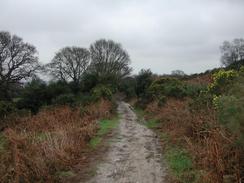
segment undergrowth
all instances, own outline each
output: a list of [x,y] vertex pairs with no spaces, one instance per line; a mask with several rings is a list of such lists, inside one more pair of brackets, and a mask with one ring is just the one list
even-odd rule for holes
[[[163,147],[166,160],[169,166],[170,178],[173,182],[186,183],[221,183],[225,182],[232,183],[241,183],[244,177],[243,170],[244,165],[243,152],[244,133],[243,126],[243,74],[241,71],[233,78],[225,77],[225,70],[215,74],[213,79],[207,80],[211,83],[208,87],[204,87],[201,91],[194,89],[194,95],[190,95],[180,99],[175,97],[168,97],[163,105],[158,105],[158,100],[154,100],[147,104],[143,109],[136,109],[139,118],[144,118],[148,127],[154,128],[161,138],[161,143]],[[185,83],[195,84],[198,80],[193,82],[188,81]]]
[[68,106],[50,107],[44,109],[34,116],[19,117],[14,118],[15,122],[13,126],[8,126],[0,136],[0,159],[1,163],[0,168],[0,172],[1,182],[5,183],[18,182],[65,182],[64,179],[68,177],[73,176],[87,163],[87,158],[89,155],[89,142],[97,133],[99,127],[96,121],[102,119],[110,118],[112,106],[111,102],[105,100],[101,100],[98,102],[87,106],[81,110],[79,107],[72,108]]

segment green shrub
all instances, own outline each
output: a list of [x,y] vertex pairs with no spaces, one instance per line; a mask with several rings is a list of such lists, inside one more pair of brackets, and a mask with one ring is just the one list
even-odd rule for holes
[[212,107],[213,95],[211,94],[206,90],[201,90],[203,91],[200,91],[199,95],[194,97],[193,98],[192,102],[189,103],[190,110],[200,110],[205,109],[211,107]]
[[243,68],[244,63],[244,59],[240,60],[230,64],[230,65],[225,68],[225,69],[230,70],[230,69],[237,70],[239,70],[242,66]]
[[198,96],[199,95],[201,91],[203,91],[207,89],[207,86],[206,85],[196,84],[186,84],[185,87],[185,91],[187,96],[194,97]]
[[86,72],[82,78],[81,85],[82,85],[81,90],[83,92],[90,92],[92,89],[93,88],[97,85],[98,81],[98,79],[97,75],[92,73]]
[[[219,111],[219,120],[222,124],[226,125],[236,120],[232,119],[234,118],[237,117],[235,116],[241,113],[242,106],[239,106],[242,104],[241,101],[239,103],[239,99],[238,99],[234,96],[217,96],[219,97],[215,97],[213,101],[214,103],[215,108]],[[236,128],[236,129],[237,130],[239,127]],[[232,124],[231,126],[233,126]],[[243,104],[244,106],[244,103]]]
[[233,70],[226,71],[222,70],[219,70],[219,71],[213,74],[213,82],[214,83],[210,84],[208,88],[210,93],[214,94],[219,95],[227,91],[229,91],[228,90],[233,82],[238,76],[238,72]]
[[82,93],[80,94],[75,96],[76,103],[78,103],[82,106],[85,106],[96,101],[96,97],[95,99],[94,96],[93,96],[88,93]]
[[[212,102],[217,112],[217,115],[219,123],[227,129],[235,136],[237,137],[236,142],[236,144],[240,144],[238,146],[243,148],[244,146],[244,77],[242,73],[242,68],[240,68],[239,74],[235,71],[231,71],[231,75],[229,72],[230,77],[224,76],[225,80],[221,80],[222,82],[221,84],[223,85],[221,89],[222,95],[215,95],[213,98]],[[226,83],[225,86],[223,83]],[[229,78],[229,80],[227,79],[226,78]]]
[[58,82],[51,81],[47,86],[46,90],[47,94],[48,101],[49,99],[50,101],[58,96],[63,94],[67,94],[72,93],[71,88],[69,84],[63,81],[56,81]]
[[244,66],[241,66],[239,70],[240,73],[243,74],[244,74]]
[[185,84],[179,80],[174,78],[162,78],[153,82],[149,88],[148,91],[153,97],[158,99],[159,98],[162,96],[169,96],[178,98],[182,98],[182,97],[186,96],[186,91]]
[[157,80],[156,80],[153,82],[152,83],[148,89],[148,93],[152,96],[157,99],[158,98],[161,96],[165,96],[165,84],[166,78],[162,78]]
[[143,68],[136,77],[136,93],[138,97],[145,97],[147,95],[147,91],[153,81],[153,74],[150,69],[144,70]]
[[218,120],[220,124],[227,128],[231,133],[236,135],[238,137],[237,142],[237,143],[241,144],[242,147],[244,147],[244,97],[240,98],[232,95],[228,96],[223,96],[215,97],[213,101],[215,107],[217,111],[218,116]]
[[75,101],[75,96],[72,94],[63,94],[58,96],[53,100],[53,102],[51,103],[58,105],[70,105],[74,104],[76,100]]
[[136,97],[136,82],[135,78],[131,77],[126,77],[128,78],[124,78],[121,82],[119,87],[119,91],[124,93],[128,99],[134,97]]
[[173,97],[180,98],[184,98],[182,97],[186,96],[185,89],[183,84],[179,84],[175,83],[176,84],[173,84],[166,86],[166,95]]
[[137,108],[145,109],[147,105],[148,104],[153,101],[153,100],[152,96],[147,94],[146,96],[138,98],[137,103],[136,101],[135,105]]
[[4,101],[0,101],[0,120],[5,117],[11,113],[16,112],[16,108],[14,104],[11,102]]
[[47,86],[45,82],[38,78],[34,78],[30,83],[27,83],[22,92],[20,96],[20,99],[16,102],[17,108],[22,109],[27,109],[31,110],[32,113],[36,114],[41,106],[50,104],[51,102],[50,98],[49,98],[47,90]]
[[92,95],[96,100],[97,98],[97,100],[102,98],[111,100],[112,98],[112,92],[110,88],[108,86],[104,85],[98,85],[92,89]]

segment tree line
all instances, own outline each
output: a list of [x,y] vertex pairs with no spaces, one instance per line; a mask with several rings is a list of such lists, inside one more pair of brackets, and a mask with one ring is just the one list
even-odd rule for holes
[[[0,31],[0,103],[6,101],[2,107],[7,110],[6,102],[17,105],[17,108],[25,108],[29,109],[33,112],[37,112],[41,106],[56,103],[72,103],[76,101],[84,100],[89,101],[92,94],[93,98],[106,97],[111,97],[112,93],[117,91],[121,80],[129,75],[133,69],[129,66],[131,61],[129,55],[122,45],[112,40],[100,39],[91,44],[89,48],[85,48],[76,46],[65,47],[60,49],[49,63],[44,65],[39,62],[37,49],[34,45],[27,43],[21,38],[8,32]],[[41,75],[49,76],[50,82],[45,82],[38,77]]]
[[36,47],[23,41],[23,39],[15,35],[12,35],[8,32],[1,31],[0,34],[0,84],[1,100],[12,100],[12,94],[16,88],[20,87],[20,84],[26,79],[36,77],[36,73],[49,74],[54,80],[66,83],[72,83],[74,92],[78,92],[80,88],[81,82],[89,78],[94,80],[90,84],[95,85],[98,83],[109,84],[111,83],[115,85],[121,79],[131,73],[131,69],[129,66],[130,62],[130,58],[126,50],[118,43],[111,40],[100,39],[91,44],[90,49],[75,46],[67,47],[60,49],[55,55],[51,62],[42,66],[38,59]]
[[[0,101],[16,102],[18,108],[28,108],[35,112],[43,105],[47,105],[55,103],[72,103],[76,100],[90,100],[89,96],[93,95],[93,98],[106,97],[110,98],[112,94],[118,91],[122,91],[128,96],[143,96],[145,90],[151,82],[151,77],[154,77],[150,70],[141,70],[137,76],[131,76],[132,69],[130,66],[131,61],[128,52],[123,48],[121,44],[112,40],[100,39],[91,44],[89,48],[85,48],[76,46],[64,47],[57,51],[50,63],[44,65],[39,62],[37,49],[34,45],[27,43],[20,37],[5,31],[0,31]],[[221,61],[224,66],[228,66],[244,59],[244,39],[235,39],[231,42],[225,41],[221,47]],[[174,70],[171,75],[175,77],[183,77],[187,74],[180,70]],[[51,79],[48,83],[40,79],[37,75],[48,75]]]

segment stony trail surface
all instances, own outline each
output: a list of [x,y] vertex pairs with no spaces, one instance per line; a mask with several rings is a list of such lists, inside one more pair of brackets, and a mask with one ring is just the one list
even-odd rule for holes
[[165,169],[163,166],[162,159],[160,151],[160,147],[157,141],[156,136],[154,132],[143,125],[138,123],[136,114],[133,111],[129,104],[123,102],[119,102],[118,108],[118,112],[120,116],[120,121],[118,129],[118,133],[110,140],[112,141],[109,149],[103,160],[98,165],[96,173],[87,183],[164,183]]

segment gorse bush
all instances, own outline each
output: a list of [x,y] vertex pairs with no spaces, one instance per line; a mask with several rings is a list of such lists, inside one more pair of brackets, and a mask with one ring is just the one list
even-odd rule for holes
[[213,74],[213,83],[209,85],[209,92],[213,94],[219,95],[224,92],[228,90],[233,82],[238,76],[238,72],[233,70],[226,71],[222,70],[219,70],[219,71]]
[[239,70],[239,71],[241,74],[242,76],[244,73],[244,66],[241,66]]
[[244,97],[242,98],[238,98],[234,96],[219,96],[221,97],[217,97],[214,101],[215,106],[218,113],[218,120],[220,124],[227,128],[229,131],[237,137],[237,139],[236,143],[242,145],[238,147],[244,147]]
[[92,96],[96,99],[97,99],[97,100],[102,98],[111,100],[112,98],[112,92],[110,88],[108,86],[104,85],[98,85],[94,88],[93,88],[92,92]]
[[186,84],[185,87],[185,92],[187,96],[193,97],[200,96],[198,95],[202,92],[200,91],[203,91],[207,89],[207,86],[206,85],[198,84]]
[[166,86],[165,91],[166,95],[169,96],[175,97],[178,98],[184,98],[182,97],[186,96],[184,85],[181,83],[175,82],[177,83],[171,83],[170,85]]
[[186,96],[186,91],[185,84],[179,80],[174,78],[160,78],[152,83],[148,90],[148,91],[152,96],[156,98],[160,98],[162,96],[167,96],[172,97],[181,98],[185,96]]
[[153,82],[152,83],[148,89],[148,93],[153,96],[153,97],[157,99],[158,98],[161,96],[165,96],[165,84],[166,78],[163,78],[159,79]]
[[152,83],[145,92],[144,97],[141,97],[138,102],[140,102],[143,104],[140,106],[145,106],[145,105],[153,100],[155,100],[158,102],[158,106],[161,107],[164,105],[167,100],[168,97],[171,97],[181,99],[187,96],[194,97],[198,97],[201,93],[202,91],[206,90],[207,86],[202,84],[192,84],[184,82],[176,78],[168,77],[163,77],[152,82]]
[[[168,77],[164,77],[153,81],[146,91],[147,97],[142,97],[138,100],[147,113],[146,118],[150,119],[154,118],[159,120],[159,126],[160,132],[169,134],[170,139],[166,143],[164,139],[163,145],[171,145],[174,147],[182,147],[186,148],[189,154],[179,151],[166,153],[166,158],[168,161],[170,171],[173,175],[173,180],[177,182],[207,182],[211,183],[222,182],[241,182],[244,176],[244,161],[243,157],[244,143],[244,67],[241,67],[237,70],[215,70],[197,77],[178,79]],[[151,96],[151,103],[144,102],[149,101]]]
[[244,147],[244,81],[244,76],[239,76],[232,85],[232,87],[222,95],[218,96],[214,96],[213,103],[218,115],[218,119],[219,123],[225,127],[233,134],[237,137],[237,143],[238,143],[242,144],[238,147]]
[[189,104],[190,109],[193,110],[198,110],[203,109],[207,107],[207,108],[212,107],[213,103],[213,95],[212,95],[207,91],[209,90],[203,90],[201,91],[200,91],[199,95],[193,97],[192,99],[193,99]]

